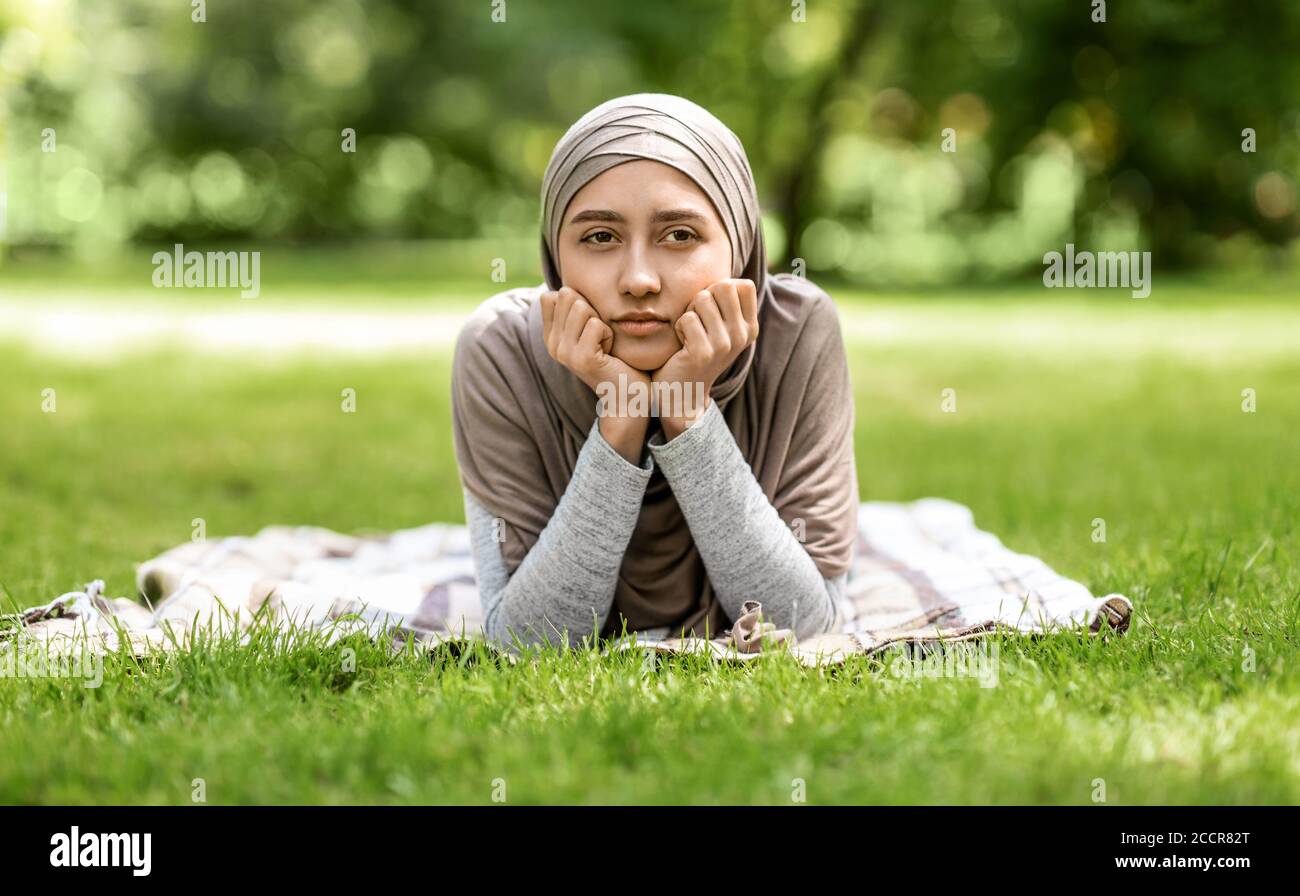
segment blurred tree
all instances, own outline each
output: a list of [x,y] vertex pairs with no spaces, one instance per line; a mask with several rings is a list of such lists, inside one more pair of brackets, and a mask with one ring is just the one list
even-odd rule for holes
[[[1163,266],[1220,258],[1222,247],[1289,244],[1300,232],[1296,193],[1300,164],[1300,6],[1280,0],[1159,0],[1109,5],[1105,22],[1094,21],[1094,4],[996,0],[888,4],[871,0],[593,5],[575,0],[454,3],[425,0],[229,0],[207,4],[204,22],[175,0],[0,2],[0,185],[6,199],[0,239],[12,244],[90,247],[220,238],[315,242],[384,238],[515,236],[536,230],[540,178],[554,143],[573,120],[609,96],[641,91],[678,92],[710,108],[745,140],[771,227],[774,265],[801,256],[811,268],[869,282],[927,282],[1013,273],[1041,266],[1042,253],[1067,241],[1116,248],[1152,248]],[[1256,144],[1243,152],[1246,128]]]

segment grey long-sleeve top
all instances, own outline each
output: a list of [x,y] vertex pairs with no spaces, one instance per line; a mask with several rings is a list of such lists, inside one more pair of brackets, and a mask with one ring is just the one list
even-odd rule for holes
[[[658,433],[649,442],[640,465],[630,463],[603,439],[596,420],[581,451],[566,490],[544,530],[513,575],[506,573],[491,514],[466,491],[464,499],[488,639],[500,644],[572,644],[601,630],[611,608],[618,575],[655,463],[660,465],[685,518],[717,597],[731,622],[739,618],[744,600],[760,600],[765,618],[801,638],[838,628],[846,575],[827,580],[767,498],[735,442],[716,403],[711,402],[703,417],[666,444]],[[642,631],[646,637],[666,637],[669,626]]]

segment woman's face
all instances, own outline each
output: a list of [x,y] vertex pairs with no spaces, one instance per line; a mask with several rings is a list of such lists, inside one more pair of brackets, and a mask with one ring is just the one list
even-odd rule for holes
[[732,275],[731,247],[725,229],[710,199],[688,176],[672,166],[652,160],[637,159],[614,166],[590,181],[574,196],[566,209],[559,233],[558,262],[563,284],[582,294],[614,334],[612,354],[635,369],[654,372],[682,347],[673,326],[698,292]]

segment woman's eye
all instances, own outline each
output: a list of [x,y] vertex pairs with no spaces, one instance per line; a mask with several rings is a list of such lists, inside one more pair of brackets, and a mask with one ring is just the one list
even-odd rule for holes
[[[582,242],[606,244],[612,240],[614,236],[610,231],[597,231],[582,238]],[[610,237],[610,240],[602,240],[594,239],[597,237]]]
[[684,242],[699,238],[692,231],[685,229],[677,229],[669,232],[669,236],[680,234],[686,235],[681,239],[669,240],[673,242]]

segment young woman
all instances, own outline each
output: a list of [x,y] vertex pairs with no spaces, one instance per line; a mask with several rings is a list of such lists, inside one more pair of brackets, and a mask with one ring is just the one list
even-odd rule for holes
[[858,496],[853,450],[853,399],[836,309],[826,292],[799,276],[767,274],[756,187],[739,138],[709,112],[682,97],[646,93],[615,98],[594,108],[573,125],[555,147],[543,181],[541,254],[546,284],[502,292],[483,303],[458,336],[453,369],[454,437],[488,638],[501,644],[572,644],[589,635],[719,636],[739,618],[745,600],[760,600],[765,620],[801,638],[839,627],[842,591],[856,536]]

